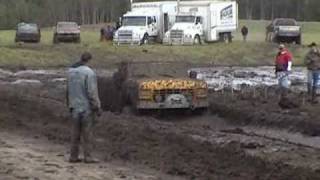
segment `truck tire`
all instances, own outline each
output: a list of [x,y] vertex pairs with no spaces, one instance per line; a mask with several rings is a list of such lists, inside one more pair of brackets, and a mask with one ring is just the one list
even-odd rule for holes
[[79,37],[77,38],[76,38],[75,42],[77,43],[81,43],[81,38]]
[[59,42],[59,38],[58,40],[57,35],[54,35],[53,39],[53,43],[56,44],[60,43]]
[[142,40],[141,45],[145,44],[144,45],[150,44],[149,43],[149,35],[147,34],[145,34]]
[[201,45],[201,39],[199,35],[195,35],[194,41],[193,44],[196,45]]
[[301,36],[298,36],[295,41],[296,44],[301,45]]
[[232,38],[231,33],[222,33],[218,36],[220,36],[220,41],[226,43],[231,43],[232,42]]

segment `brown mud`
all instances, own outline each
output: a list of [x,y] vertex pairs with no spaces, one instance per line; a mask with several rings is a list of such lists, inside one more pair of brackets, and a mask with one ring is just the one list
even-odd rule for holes
[[[146,169],[150,168],[157,173],[169,175],[169,179],[177,178],[202,180],[213,179],[243,180],[270,179],[281,180],[320,179],[320,166],[318,162],[320,152],[318,148],[247,133],[243,130],[223,123],[222,127],[218,128],[217,122],[222,120],[214,115],[195,116],[187,117],[182,116],[164,117],[160,119],[148,116],[135,116],[129,113],[120,115],[105,112],[96,124],[94,145],[97,156],[104,162],[120,161],[126,164],[136,165]],[[42,77],[40,86],[22,85],[1,85],[0,92],[0,128],[4,131],[12,133],[19,132],[26,132],[33,136],[41,136],[49,140],[47,144],[68,144],[70,132],[70,119],[64,102],[65,92],[65,82],[54,82],[46,80]]]
[[228,91],[212,93],[211,102],[211,111],[226,119],[229,123],[240,125],[262,126],[288,130],[292,132],[299,132],[309,136],[320,136],[320,121],[319,104],[311,104],[309,101],[310,98],[304,93],[290,92],[286,101],[280,102],[280,93],[273,87],[265,89],[252,89],[249,91],[233,91],[235,92]]

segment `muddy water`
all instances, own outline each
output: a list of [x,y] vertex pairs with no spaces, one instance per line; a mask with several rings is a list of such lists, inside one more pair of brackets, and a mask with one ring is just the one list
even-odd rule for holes
[[[277,85],[277,80],[275,76],[274,67],[268,66],[263,66],[259,67],[220,67],[200,68],[190,69],[199,73],[197,79],[205,80],[208,84],[210,89],[217,90],[215,91],[221,90],[225,88],[232,88],[236,90],[240,90],[242,86],[243,87],[250,86],[248,87],[265,86],[272,86]],[[307,69],[299,67],[298,68],[294,68],[290,75],[290,79],[293,86],[293,88],[297,89],[304,90],[304,86],[307,81]]]
[[[242,87],[271,86],[277,85],[277,80],[274,71],[274,67],[270,66],[262,66],[258,67],[214,67],[192,68],[188,70],[196,71],[198,74],[197,78],[203,80],[207,81],[209,88],[217,91],[226,88],[232,88],[239,91]],[[54,81],[63,81],[65,77],[66,73],[66,69],[46,70],[27,70],[15,72],[7,71],[9,70],[0,69],[0,82],[6,81],[10,78],[14,78],[16,81],[21,80],[15,83],[24,82],[25,84],[26,80],[24,79],[29,79],[33,77],[37,79],[44,76],[59,76],[51,80]],[[306,89],[304,87],[307,81],[307,69],[300,67],[298,67],[293,69],[292,73],[290,74],[290,78],[293,88],[302,90]],[[99,75],[107,76],[111,76],[115,70],[100,70],[96,70]],[[186,72],[188,71],[186,68]]]

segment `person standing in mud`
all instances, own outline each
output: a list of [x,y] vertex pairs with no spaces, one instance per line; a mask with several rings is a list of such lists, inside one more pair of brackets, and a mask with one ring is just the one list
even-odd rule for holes
[[286,100],[290,85],[289,75],[292,68],[292,62],[293,58],[291,53],[290,53],[288,49],[286,49],[284,44],[280,44],[279,47],[279,51],[277,54],[275,64],[275,70],[276,76],[278,79],[278,83],[280,88],[281,94],[281,98],[280,102],[285,98]]
[[113,111],[119,114],[122,112],[123,108],[125,105],[126,98],[125,85],[125,81],[127,80],[128,74],[128,63],[126,62],[121,62],[119,66],[118,71],[114,73],[113,77],[113,85],[115,89],[114,92],[113,101],[112,99],[113,104],[112,111]]
[[95,72],[87,65],[92,58],[92,54],[86,52],[81,55],[81,60],[70,67],[68,71],[67,92],[67,104],[70,112],[72,116],[72,126],[71,149],[71,153],[70,157],[69,162],[73,163],[80,162],[79,155],[79,149],[81,137],[83,142],[84,160],[85,163],[94,163],[99,162],[91,156],[91,147],[90,143],[92,130],[96,116],[101,114],[101,108],[99,96],[98,97],[97,81]]
[[317,103],[316,97],[317,93],[318,92],[316,92],[319,85],[320,65],[320,50],[318,49],[317,44],[313,42],[313,43],[308,46],[312,49],[310,49],[305,58],[305,65],[307,66],[308,72],[308,95],[311,96],[311,102],[313,103]]

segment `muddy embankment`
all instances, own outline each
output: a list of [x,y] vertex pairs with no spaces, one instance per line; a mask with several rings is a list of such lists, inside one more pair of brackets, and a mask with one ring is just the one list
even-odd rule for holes
[[212,91],[211,96],[211,103],[210,110],[215,113],[235,124],[241,125],[264,126],[268,127],[286,129],[293,132],[298,132],[312,136],[320,136],[319,110],[318,112],[319,105],[310,103],[306,91],[307,71],[303,68],[295,68],[290,75],[291,83],[291,91],[288,101],[279,105],[280,93],[277,86],[277,81],[273,71],[273,67],[262,67],[248,68],[232,67],[226,68],[213,68],[195,69],[199,74],[199,78],[208,82],[209,86]]
[[[272,161],[267,160],[258,156],[253,156],[247,153],[239,141],[234,141],[219,143],[209,138],[215,132],[206,126],[199,128],[195,125],[185,126],[149,117],[138,117],[131,114],[124,114],[119,116],[106,112],[99,119],[96,125],[95,134],[95,149],[102,159],[106,161],[119,160],[130,163],[135,163],[158,170],[164,173],[184,177],[187,179],[231,179],[239,180],[274,179],[288,179],[292,180],[297,179],[320,179],[320,174],[310,168],[295,166],[276,160]],[[28,131],[32,134],[45,136],[53,142],[60,143],[69,143],[70,121],[64,102],[65,92],[65,82],[63,79],[63,74],[48,75],[40,74],[32,77],[38,82],[32,81],[17,82],[16,76],[10,75],[12,80],[0,83],[0,128],[5,131]],[[208,119],[214,119],[214,116],[209,116]]]

